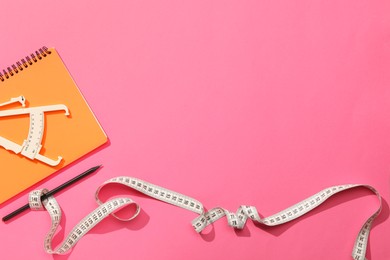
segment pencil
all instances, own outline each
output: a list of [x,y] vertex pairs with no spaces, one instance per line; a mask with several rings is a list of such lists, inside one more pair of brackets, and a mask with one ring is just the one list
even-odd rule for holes
[[[97,166],[93,167],[84,172],[68,181],[55,188],[52,190],[41,196],[41,201],[42,201],[55,194],[62,190],[87,176],[91,174],[101,167],[101,164]],[[27,204],[20,208],[14,211],[2,218],[3,222],[7,221],[21,213],[26,210],[30,208],[29,204],[27,202]]]

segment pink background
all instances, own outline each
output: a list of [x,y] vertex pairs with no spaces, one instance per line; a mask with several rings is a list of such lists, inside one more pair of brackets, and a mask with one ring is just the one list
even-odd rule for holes
[[[65,217],[60,234],[67,234],[82,217],[95,208],[94,190],[105,180],[118,175],[133,176],[183,193],[198,199],[208,208],[221,206],[235,212],[240,204],[255,205],[263,216],[269,216],[329,186],[347,183],[370,184],[379,190],[384,200],[384,208],[371,233],[368,254],[369,259],[380,260],[390,259],[390,225],[388,204],[390,188],[390,1],[335,1],[209,1],[47,1],[4,1],[1,5],[0,68],[7,67],[29,53],[44,45],[56,47],[75,80],[110,138],[108,145],[36,186],[52,188],[92,166],[99,164],[105,165],[98,173],[56,197],[63,208]],[[70,255],[52,257],[43,251],[43,238],[49,227],[49,218],[46,212],[29,212],[6,224],[0,223],[1,259],[287,259],[350,259],[354,240],[362,224],[379,207],[376,197],[363,188],[336,196],[303,218],[276,228],[261,228],[249,222],[243,231],[235,231],[227,226],[226,219],[219,220],[210,232],[202,236],[193,231],[190,222],[197,214],[141,196],[135,192],[128,192],[143,208],[140,217],[127,224],[108,218],[81,240]],[[27,202],[27,191],[0,208],[1,217]]]

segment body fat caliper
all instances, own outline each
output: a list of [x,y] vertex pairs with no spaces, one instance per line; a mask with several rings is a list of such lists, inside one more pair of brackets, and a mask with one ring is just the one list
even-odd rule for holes
[[32,160],[36,159],[42,162],[51,166],[56,166],[61,162],[62,158],[60,155],[56,160],[51,159],[40,154],[39,153],[42,147],[42,139],[44,131],[44,116],[45,112],[57,111],[64,110],[66,116],[69,116],[69,111],[66,105],[60,104],[25,108],[25,99],[22,95],[18,97],[12,98],[8,101],[0,104],[0,107],[19,102],[23,108],[5,110],[0,112],[0,117],[5,117],[29,114],[30,118],[30,122],[28,135],[26,140],[20,145],[1,136],[0,137],[0,146],[4,147],[6,150],[10,150],[17,154],[21,154],[26,157]]

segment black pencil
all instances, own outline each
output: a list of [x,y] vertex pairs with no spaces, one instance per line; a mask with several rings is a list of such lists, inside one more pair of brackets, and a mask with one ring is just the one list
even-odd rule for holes
[[[91,174],[101,167],[101,165],[93,167],[79,175],[68,181],[55,188],[52,190],[41,196],[41,201],[44,200],[50,196],[55,194],[78,181],[83,178]],[[14,211],[2,218],[4,222],[9,220],[14,217],[26,210],[30,208],[29,204],[27,202],[27,204],[20,208]]]

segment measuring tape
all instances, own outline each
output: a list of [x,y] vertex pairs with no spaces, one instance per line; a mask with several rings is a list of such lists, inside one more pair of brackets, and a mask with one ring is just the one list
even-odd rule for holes
[[[280,225],[293,220],[309,212],[337,193],[359,187],[367,188],[376,195],[380,203],[379,207],[374,214],[369,217],[360,230],[354,244],[352,252],[352,256],[354,260],[364,260],[365,258],[369,234],[373,221],[380,213],[382,206],[381,197],[377,190],[368,185],[358,184],[351,184],[329,187],[298,203],[269,217],[263,218],[260,217],[256,207],[252,206],[243,205],[239,207],[236,213],[231,212],[223,208],[219,207],[206,211],[201,202],[187,196],[147,182],[136,178],[130,177],[123,176],[110,179],[99,186],[95,194],[95,198],[99,206],[79,222],[56,249],[52,249],[52,239],[60,223],[61,217],[61,210],[59,205],[52,195],[41,203],[40,197],[48,191],[46,189],[36,190],[29,194],[29,200],[30,208],[34,210],[41,210],[46,209],[51,217],[51,227],[44,241],[44,247],[46,252],[50,254],[65,254],[90,230],[106,217],[110,215],[122,221],[129,221],[135,218],[140,212],[140,206],[129,198],[118,198],[112,199],[104,203],[99,198],[99,194],[102,188],[109,184],[113,183],[123,185],[140,192],[148,196],[193,212],[200,215],[192,221],[192,225],[196,232],[200,233],[209,225],[226,215],[228,221],[228,225],[237,229],[242,229],[248,219],[263,225],[270,226]],[[117,216],[115,212],[129,205],[136,205],[136,212],[130,217],[126,219]]]

